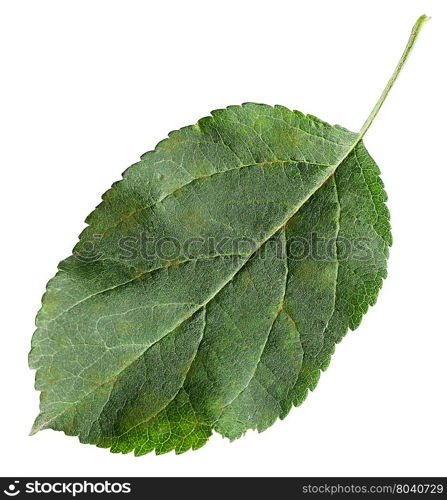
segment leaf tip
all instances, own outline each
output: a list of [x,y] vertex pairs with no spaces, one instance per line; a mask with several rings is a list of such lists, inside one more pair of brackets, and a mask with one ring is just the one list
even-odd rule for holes
[[41,430],[38,426],[35,425],[37,424],[33,424],[33,425],[29,433],[29,436],[33,436],[34,435]]
[[36,434],[40,431],[45,429],[48,428],[48,422],[42,419],[42,414],[39,414],[35,420],[29,433],[29,436],[32,436]]

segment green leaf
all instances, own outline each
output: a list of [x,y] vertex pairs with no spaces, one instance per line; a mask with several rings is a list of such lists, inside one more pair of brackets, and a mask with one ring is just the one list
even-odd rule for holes
[[391,238],[386,198],[378,168],[361,141],[398,74],[426,17],[420,18],[414,28],[401,62],[361,132],[357,134],[284,107],[249,103],[212,112],[196,124],[174,132],[123,174],[123,179],[104,194],[102,202],[89,217],[72,256],[61,262],[56,276],[48,283],[32,343],[30,366],[37,370],[36,387],[41,393],[41,411],[31,432],[49,428],[78,436],[82,442],[110,448],[112,452],[183,452],[203,446],[214,430],[233,440],[249,429],[264,430],[304,400],[328,365],[335,346],[349,329],[356,329],[369,306],[374,304],[386,272],[386,261]]

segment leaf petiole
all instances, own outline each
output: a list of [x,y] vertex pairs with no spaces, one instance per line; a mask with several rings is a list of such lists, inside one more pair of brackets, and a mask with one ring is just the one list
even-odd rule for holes
[[383,91],[373,109],[360,130],[357,143],[361,140],[369,128],[383,104],[388,94],[393,86],[399,75],[410,54],[424,24],[431,18],[425,15],[421,15],[417,20],[412,29],[411,33],[404,51],[392,75]]

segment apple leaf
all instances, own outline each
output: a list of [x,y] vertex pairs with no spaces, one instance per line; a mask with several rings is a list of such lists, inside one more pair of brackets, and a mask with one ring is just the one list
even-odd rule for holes
[[31,432],[49,428],[78,436],[82,442],[110,448],[112,452],[163,453],[172,450],[180,453],[203,446],[214,431],[234,440],[250,429],[264,430],[304,400],[328,365],[335,348],[349,329],[356,329],[369,306],[375,303],[384,278],[391,237],[386,198],[378,168],[361,141],[403,66],[426,16],[417,21],[402,59],[373,111],[358,134],[284,107],[249,103],[212,112],[210,116],[172,133],[123,174],[123,179],[106,192],[100,205],[91,213],[72,255],[60,263],[56,276],[48,283],[32,343],[30,366],[37,370],[36,387],[41,393],[41,411]]

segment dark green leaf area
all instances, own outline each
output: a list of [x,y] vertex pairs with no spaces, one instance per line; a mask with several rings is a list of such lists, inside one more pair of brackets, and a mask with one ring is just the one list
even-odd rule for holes
[[174,132],[123,174],[123,179],[106,192],[101,203],[89,217],[73,255],[61,262],[56,276],[48,283],[32,344],[30,366],[37,370],[36,387],[41,393],[41,410],[32,431],[50,428],[78,436],[82,442],[110,448],[112,452],[163,453],[173,450],[180,453],[203,446],[214,431],[234,440],[250,429],[264,430],[303,401],[327,367],[335,347],[349,329],[356,329],[369,306],[374,304],[386,272],[386,261],[391,240],[386,197],[377,167],[356,134],[283,107],[249,104],[218,110],[194,125]]

